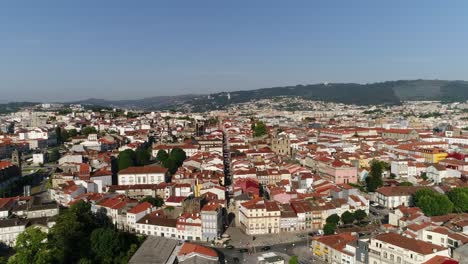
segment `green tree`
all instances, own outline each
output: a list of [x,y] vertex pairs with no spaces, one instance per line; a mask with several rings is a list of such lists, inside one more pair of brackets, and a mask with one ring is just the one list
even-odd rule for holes
[[150,162],[151,155],[147,149],[144,149],[138,148],[135,153],[136,165],[141,166],[148,165]]
[[84,127],[81,131],[81,134],[84,135],[88,136],[90,134],[97,134],[97,131],[95,127],[93,126],[88,126]]
[[112,263],[115,256],[118,256],[122,249],[121,241],[119,235],[119,233],[110,228],[99,228],[94,230],[91,234],[90,240],[91,248],[97,259],[101,263]]
[[366,212],[363,210],[359,209],[354,212],[354,218],[358,221],[360,222],[366,218],[367,216]]
[[345,224],[350,224],[354,222],[355,218],[353,214],[348,211],[344,212],[341,216],[341,221]]
[[71,137],[75,137],[79,134],[78,133],[76,129],[72,129],[68,131],[68,136]]
[[130,148],[119,153],[118,159],[117,164],[118,162],[118,167],[119,171],[136,165],[136,153],[132,150]]
[[97,228],[97,222],[90,210],[90,205],[82,201],[79,201],[63,213],[59,215],[55,226],[51,229],[49,238],[51,246],[59,250],[56,254],[61,263],[75,263],[83,256],[88,256],[90,247],[89,242],[89,237],[93,229]]
[[340,221],[340,216],[337,214],[333,214],[328,217],[327,216],[326,223],[330,223],[335,225],[336,227]]
[[336,225],[332,223],[327,223],[324,227],[323,229],[324,235],[332,235],[334,234],[336,229]]
[[448,197],[454,205],[454,211],[458,213],[467,212],[468,212],[468,188],[466,187],[457,187],[448,192],[447,195]]
[[184,151],[180,148],[174,148],[170,153],[170,158],[174,160],[176,162],[177,166],[181,166],[187,157],[185,151]]
[[161,149],[157,152],[156,159],[156,160],[162,163],[168,159],[169,157],[168,153],[163,149]]
[[397,185],[399,186],[412,186],[414,185],[410,182],[404,181],[406,182],[402,182]]
[[254,137],[260,137],[268,134],[268,129],[264,122],[260,121],[257,121],[253,127]]
[[289,264],[299,264],[299,261],[297,256],[292,256],[289,261]]
[[423,211],[425,215],[430,216],[436,216],[443,215],[453,212],[454,205],[449,199],[446,195],[440,194],[430,189],[423,189],[417,191],[413,196],[414,203],[418,207]]
[[424,180],[428,180],[428,178],[426,172],[424,172],[421,174],[421,178]]
[[157,196],[155,197],[149,196],[147,196],[140,200],[140,203],[147,202],[148,202],[154,206],[159,207],[161,207],[163,204],[164,206],[164,201],[161,197]]
[[385,163],[375,160],[374,159],[371,163],[371,168],[368,176],[366,179],[366,186],[368,191],[371,192],[375,192],[376,189],[382,186],[383,186],[383,181],[382,177],[383,171],[385,167]]
[[163,166],[168,169],[171,174],[174,174],[177,170],[179,166],[178,166],[176,161],[172,158],[170,157],[163,162]]
[[63,143],[62,134],[62,130],[61,128],[57,126],[55,129],[56,139],[57,137],[57,143],[59,144]]
[[17,264],[30,263],[48,264],[51,263],[80,263],[84,264],[93,263],[117,263],[122,264],[127,263],[142,242],[136,235],[117,231],[112,227],[108,220],[100,214],[94,215],[91,211],[91,206],[83,201],[79,201],[59,215],[55,226],[50,229],[49,234],[45,234],[38,229],[33,228],[29,228],[18,236],[17,243],[15,248],[16,254],[9,259],[9,263]]
[[39,228],[29,227],[23,232],[18,235],[15,247],[16,254],[10,259],[9,263],[37,263],[38,257],[42,255],[41,251],[45,251],[47,247],[47,234],[41,231]]
[[53,148],[50,154],[49,155],[49,162],[55,162],[59,160],[61,156],[59,151],[58,148]]

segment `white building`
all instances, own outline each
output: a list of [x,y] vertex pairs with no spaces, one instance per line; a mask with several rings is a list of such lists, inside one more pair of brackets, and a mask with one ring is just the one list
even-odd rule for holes
[[127,222],[128,230],[133,231],[137,230],[136,229],[136,223],[147,214],[151,213],[153,207],[150,203],[146,202],[139,204],[127,211]]
[[168,171],[167,169],[159,166],[145,166],[143,167],[130,167],[126,169],[120,171],[118,175],[118,185],[125,185],[146,184],[158,184],[164,182]]
[[35,155],[34,153],[32,157],[33,159],[33,164],[37,165],[42,164],[46,163],[45,162],[45,158],[43,153],[35,153]]
[[17,236],[25,230],[27,226],[29,220],[16,218],[12,218],[10,219],[6,219],[0,220],[0,241],[6,244],[6,245],[13,246],[16,244],[16,240]]
[[406,263],[417,264],[424,263],[435,256],[442,256],[449,257],[449,250],[444,247],[419,240],[403,236],[396,233],[383,233],[371,238],[369,246],[369,264]]

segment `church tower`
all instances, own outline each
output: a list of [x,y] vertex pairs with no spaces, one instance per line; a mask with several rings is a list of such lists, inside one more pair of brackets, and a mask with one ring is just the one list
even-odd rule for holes
[[21,168],[21,156],[20,152],[16,149],[12,152],[11,161],[11,162],[20,168]]

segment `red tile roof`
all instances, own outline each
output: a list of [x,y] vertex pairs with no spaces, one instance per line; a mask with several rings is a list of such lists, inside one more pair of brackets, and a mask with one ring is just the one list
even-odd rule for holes
[[136,214],[140,213],[147,210],[148,209],[152,207],[152,206],[153,205],[148,202],[144,202],[137,205],[128,211],[127,213]]
[[167,172],[167,168],[164,168],[160,166],[146,166],[142,167],[130,167],[119,171],[119,174],[143,174],[156,173],[160,173],[164,174]]
[[218,254],[213,249],[206,247],[194,244],[188,243],[184,243],[180,250],[178,254],[180,256],[189,255],[193,253],[201,255],[203,255],[211,257],[218,257]]
[[390,233],[386,233],[377,235],[373,239],[379,240],[383,242],[397,246],[401,248],[405,249],[424,255],[432,254],[439,251],[445,250],[446,248],[426,242],[419,240],[410,238],[400,235],[396,233]]
[[433,257],[427,261],[422,264],[458,264],[459,262],[451,258],[443,256],[435,256]]

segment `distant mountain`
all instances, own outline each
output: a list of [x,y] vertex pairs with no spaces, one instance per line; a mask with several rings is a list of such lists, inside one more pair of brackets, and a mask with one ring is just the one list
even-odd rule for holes
[[7,103],[1,103],[0,106],[0,114],[5,114],[19,111],[20,110],[23,108],[30,107],[32,107],[38,104],[37,102],[11,102]]
[[229,104],[242,103],[254,100],[264,99],[279,96],[296,96],[306,99],[349,104],[365,105],[386,104],[399,104],[403,101],[418,100],[462,101],[468,100],[468,82],[464,81],[420,80],[399,80],[367,84],[345,83],[335,83],[304,85],[258,89],[254,90],[230,92],[228,100],[227,92],[213,94],[200,98],[196,98],[186,102],[191,105],[194,110],[215,109],[220,109]]
[[182,95],[178,96],[159,96],[140,99],[118,100],[114,100],[116,101],[102,99],[90,98],[90,99],[73,102],[76,103],[94,105],[110,107],[124,108],[144,110],[150,110],[169,109],[173,106],[184,104],[187,100],[188,101],[200,95]]
[[367,84],[347,83],[335,83],[302,85],[229,92],[229,100],[227,92],[223,92],[206,95],[161,96],[141,99],[131,100],[110,101],[101,99],[88,99],[77,103],[105,106],[150,110],[177,109],[190,109],[194,111],[201,111],[217,109],[221,109],[231,104],[242,103],[248,102],[254,100],[266,99],[281,96],[291,96],[300,97],[306,99],[349,104],[365,105],[386,104],[394,105],[399,104],[403,101],[416,100],[468,101],[468,81],[422,80],[399,80]]

